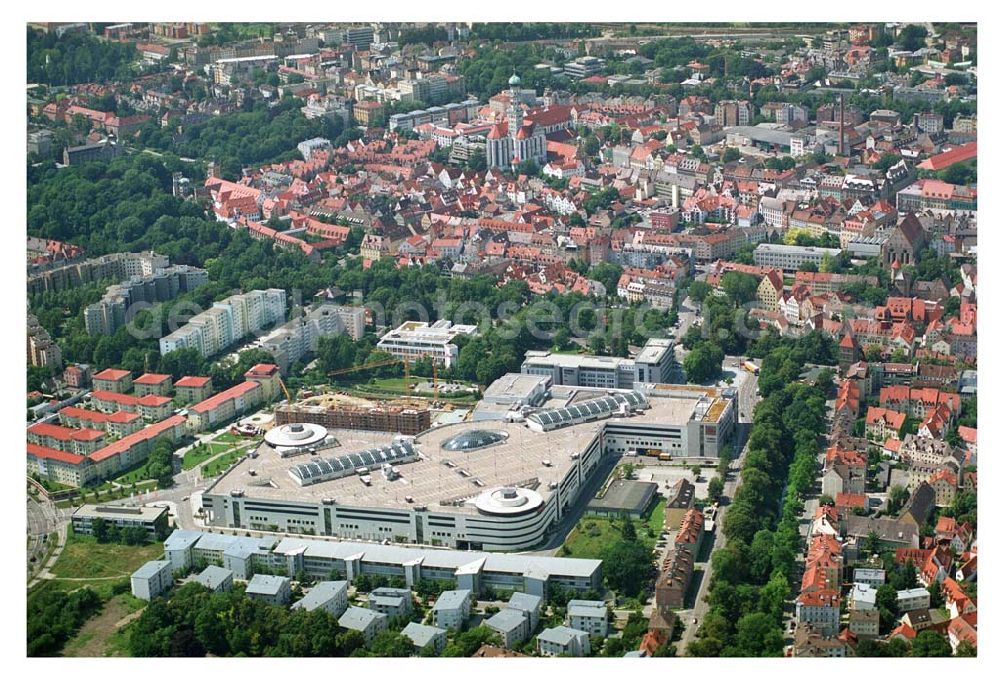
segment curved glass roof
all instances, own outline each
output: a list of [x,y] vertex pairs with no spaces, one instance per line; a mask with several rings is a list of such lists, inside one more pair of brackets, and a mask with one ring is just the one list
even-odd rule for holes
[[444,441],[441,445],[442,449],[450,451],[469,451],[481,448],[502,442],[507,439],[508,435],[506,432],[491,430],[473,429],[458,434]]
[[649,408],[645,395],[638,392],[632,391],[623,393],[616,393],[603,397],[586,400],[563,408],[545,410],[531,414],[528,419],[540,425],[545,430],[554,429],[586,421],[610,417],[620,411],[623,405],[630,411]]
[[333,458],[322,458],[293,467],[289,471],[292,476],[303,485],[311,484],[335,479],[353,474],[358,470],[370,470],[375,469],[386,463],[399,464],[413,462],[419,459],[410,441],[399,441],[391,444]]

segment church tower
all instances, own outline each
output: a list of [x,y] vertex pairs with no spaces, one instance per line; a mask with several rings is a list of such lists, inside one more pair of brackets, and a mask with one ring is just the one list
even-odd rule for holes
[[514,73],[508,81],[510,88],[508,93],[510,100],[508,111],[509,132],[511,137],[515,138],[522,125],[523,113],[521,106],[521,97],[520,78]]

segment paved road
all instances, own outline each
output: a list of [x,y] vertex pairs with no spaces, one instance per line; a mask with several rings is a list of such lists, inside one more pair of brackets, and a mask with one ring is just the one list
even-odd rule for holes
[[[752,374],[740,383],[739,397],[739,409],[745,416],[745,422],[737,423],[737,447],[741,453],[732,461],[724,486],[724,495],[728,500],[723,500],[715,519],[715,538],[712,549],[725,548],[726,540],[721,527],[729,502],[734,495],[742,479],[740,474],[752,421],[753,409],[758,399],[756,395],[757,377]],[[677,644],[677,655],[683,655],[689,643],[694,640],[698,627],[708,610],[707,598],[712,576],[711,553],[709,553],[709,560],[704,567],[704,572],[697,592],[693,609],[681,611],[678,615],[686,625],[681,639]]]

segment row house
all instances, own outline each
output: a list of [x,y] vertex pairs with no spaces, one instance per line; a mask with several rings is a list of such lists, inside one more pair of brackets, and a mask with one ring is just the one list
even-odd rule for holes
[[880,389],[879,398],[880,404],[884,407],[903,412],[914,417],[923,419],[930,413],[936,410],[939,405],[944,405],[950,410],[953,417],[961,416],[961,397],[956,393],[948,393],[935,388],[916,388],[905,386],[887,386]]

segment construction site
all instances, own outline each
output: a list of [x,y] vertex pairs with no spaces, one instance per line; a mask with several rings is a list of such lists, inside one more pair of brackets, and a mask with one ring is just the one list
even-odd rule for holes
[[[381,431],[413,436],[427,430],[436,422],[461,422],[470,411],[448,400],[457,396],[461,398],[475,397],[479,388],[438,381],[436,365],[429,381],[410,376],[408,363],[398,359],[391,359],[328,372],[332,384],[320,392],[300,391],[304,398],[297,402],[285,388],[286,403],[275,407],[274,425],[293,423],[312,423],[333,429]],[[386,379],[363,385],[347,384],[357,379],[357,375],[375,369],[403,365],[404,373],[403,379]]]

